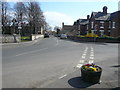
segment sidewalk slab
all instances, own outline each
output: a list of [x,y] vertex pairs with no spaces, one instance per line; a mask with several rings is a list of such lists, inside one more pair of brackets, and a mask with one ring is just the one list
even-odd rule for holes
[[22,45],[27,46],[32,45],[43,39],[44,38],[39,38],[39,39],[31,41],[24,42],[16,43],[1,43],[2,47],[2,48],[11,47],[15,47],[24,46]]
[[107,76],[104,74],[101,78],[101,83],[99,84],[91,84],[86,82],[82,80],[81,75],[81,74],[80,70],[76,70],[76,71],[61,79],[57,80],[53,83],[52,83],[44,87],[47,88],[118,88],[118,80],[114,80],[108,76]]

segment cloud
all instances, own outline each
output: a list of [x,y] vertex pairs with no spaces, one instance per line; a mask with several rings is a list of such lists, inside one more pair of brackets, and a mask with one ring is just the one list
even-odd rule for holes
[[62,26],[62,22],[63,22],[68,25],[68,24],[72,25],[74,22],[74,20],[72,19],[73,18],[65,14],[57,12],[50,11],[46,11],[45,13],[44,11],[45,18],[46,16],[46,21],[48,22],[50,26],[54,27],[55,26],[60,26],[61,27]]

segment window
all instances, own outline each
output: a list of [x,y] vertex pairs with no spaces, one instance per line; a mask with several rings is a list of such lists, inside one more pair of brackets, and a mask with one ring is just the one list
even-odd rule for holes
[[87,30],[87,35],[89,33]]
[[112,28],[115,28],[115,22],[112,23]]
[[100,21],[101,26],[100,27],[100,28],[104,28],[104,22],[102,21]]
[[91,22],[91,28],[93,28],[93,26],[94,22]]
[[100,36],[102,37],[104,34],[104,30],[100,30]]
[[111,21],[109,21],[109,28],[111,28]]
[[87,24],[87,31],[89,29]]
[[80,24],[78,27],[78,30],[80,30]]

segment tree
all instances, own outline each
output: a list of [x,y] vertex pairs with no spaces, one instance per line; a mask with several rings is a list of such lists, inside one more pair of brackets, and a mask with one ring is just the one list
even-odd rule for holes
[[23,23],[25,15],[26,15],[26,8],[24,3],[22,2],[17,2],[14,7],[15,11],[15,13],[16,19],[18,23]]
[[27,10],[28,16],[29,25],[33,27],[33,31],[32,32],[36,34],[41,28],[42,27],[44,27],[46,23],[43,13],[38,3],[36,2],[28,2]]
[[2,22],[2,32],[4,35],[5,31],[5,26],[7,26],[8,25],[10,21],[10,17],[8,13],[8,11],[9,7],[8,9],[9,5],[7,2],[1,2],[1,6],[2,10],[1,9]]

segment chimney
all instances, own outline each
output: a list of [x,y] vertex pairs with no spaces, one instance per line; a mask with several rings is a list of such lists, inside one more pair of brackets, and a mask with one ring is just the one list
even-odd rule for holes
[[103,9],[103,13],[106,14],[107,14],[107,8],[108,10],[107,6],[104,6]]
[[88,14],[87,16],[87,20],[89,20],[90,16]]
[[62,27],[64,27],[64,21],[62,24]]

